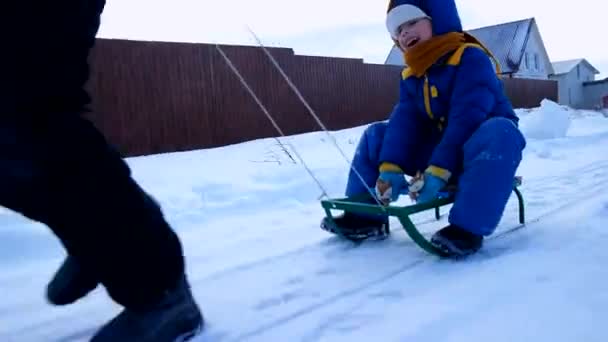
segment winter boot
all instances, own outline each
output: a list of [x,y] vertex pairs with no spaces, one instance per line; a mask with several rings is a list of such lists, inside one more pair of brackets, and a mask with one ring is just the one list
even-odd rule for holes
[[382,240],[387,238],[390,234],[388,218],[372,218],[346,212],[340,216],[332,218],[324,217],[321,223],[321,228],[331,233],[338,234],[341,232],[344,237],[350,240],[356,241],[371,240]]
[[202,329],[204,322],[202,314],[191,293],[187,280],[183,277],[176,287],[166,292],[162,298],[146,307],[127,308],[98,331],[90,342],[178,342],[187,341],[193,337]]
[[47,286],[47,291],[46,295],[49,302],[55,305],[65,305],[70,304],[83,297],[96,288],[99,282],[95,276],[86,270],[80,262],[74,257],[68,255],[52,279]]
[[483,240],[483,236],[473,234],[464,229],[454,225],[450,225],[440,230],[431,237],[431,244],[446,253],[448,257],[457,258],[465,257],[478,251],[482,246]]

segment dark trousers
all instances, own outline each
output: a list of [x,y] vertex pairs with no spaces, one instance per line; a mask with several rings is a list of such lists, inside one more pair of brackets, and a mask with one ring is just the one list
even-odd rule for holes
[[77,258],[97,276],[115,301],[127,307],[144,305],[162,295],[184,272],[182,248],[178,238],[164,218],[160,208],[132,179],[128,166],[94,126],[82,116],[87,110],[90,99],[84,88],[89,76],[88,55],[98,29],[104,0],[24,1],[1,5],[3,31],[6,35],[0,59],[0,204],[36,221],[46,224],[61,241],[69,254]]

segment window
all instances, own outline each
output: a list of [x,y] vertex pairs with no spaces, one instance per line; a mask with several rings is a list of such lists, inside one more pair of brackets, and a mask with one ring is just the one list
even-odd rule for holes
[[528,52],[525,52],[524,56],[525,68],[529,70],[530,69],[529,64],[530,64],[529,61],[529,56]]
[[539,57],[537,53],[535,53],[534,56],[534,66],[535,70],[540,70],[539,65]]
[[568,104],[571,105],[572,103],[572,99],[571,88],[568,88]]

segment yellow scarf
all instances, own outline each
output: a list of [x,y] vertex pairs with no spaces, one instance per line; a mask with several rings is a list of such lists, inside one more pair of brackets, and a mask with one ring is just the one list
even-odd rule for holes
[[450,52],[455,50],[467,41],[465,34],[457,32],[451,32],[439,36],[435,36],[428,40],[417,44],[416,46],[404,53],[404,58],[406,63],[414,76],[419,77],[425,74],[428,69],[439,60],[438,59]]

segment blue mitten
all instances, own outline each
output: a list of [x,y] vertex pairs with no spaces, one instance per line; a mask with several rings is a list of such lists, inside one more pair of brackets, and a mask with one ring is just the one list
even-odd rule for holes
[[379,200],[386,204],[397,200],[401,193],[407,193],[408,184],[405,178],[403,171],[396,165],[388,163],[383,163],[380,168],[380,173],[376,183],[376,195]]
[[439,193],[446,185],[450,175],[449,171],[434,166],[430,166],[424,173],[424,185],[417,195],[416,200],[419,203],[431,201],[436,199]]

